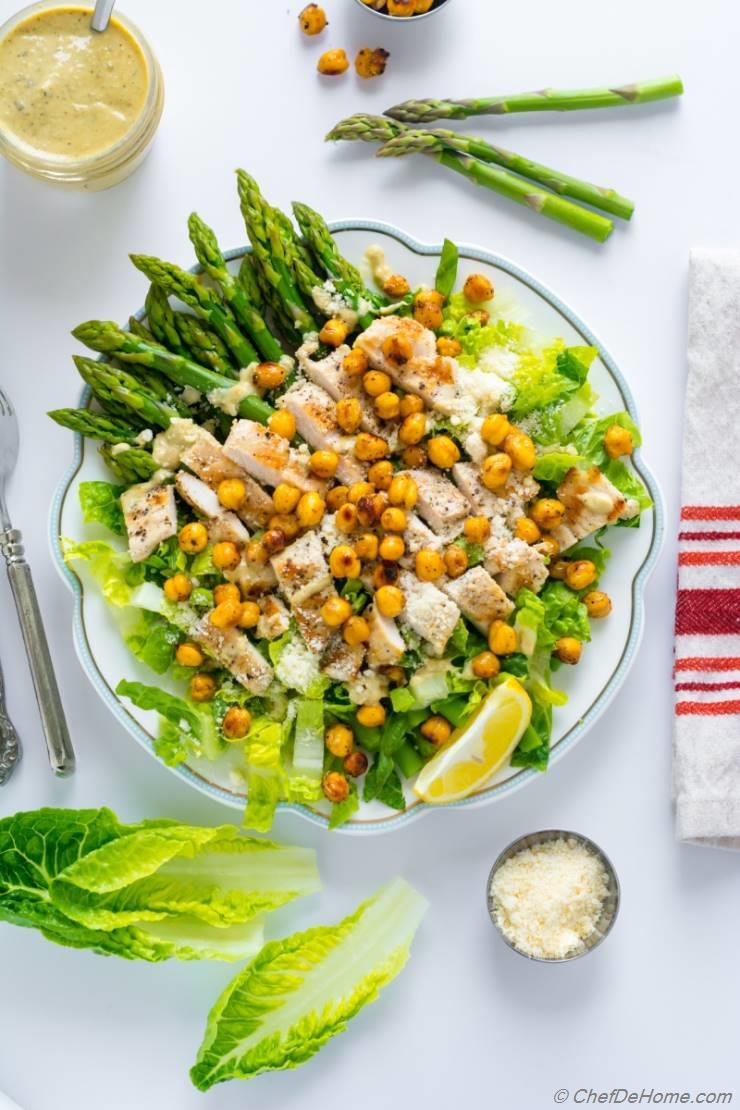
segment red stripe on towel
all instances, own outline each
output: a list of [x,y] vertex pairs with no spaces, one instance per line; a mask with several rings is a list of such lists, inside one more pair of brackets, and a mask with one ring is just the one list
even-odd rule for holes
[[740,550],[733,551],[689,551],[681,552],[679,556],[679,565],[704,565],[727,566],[740,565]]
[[731,690],[740,690],[740,682],[680,682],[675,684],[675,690],[680,691],[709,692]]
[[709,716],[722,715],[733,715],[740,714],[740,699],[720,702],[711,703],[697,702],[678,702],[676,706],[676,715],[705,715]]
[[685,671],[722,672],[727,671],[740,670],[740,658],[736,657],[687,657],[676,660],[674,671]]
[[740,540],[740,531],[711,531],[701,532],[681,531],[678,537],[680,541],[710,541],[733,540]]
[[740,506],[684,506],[681,511],[681,520],[740,520]]
[[736,589],[679,589],[677,599],[675,629],[677,635],[703,634],[716,635],[740,633],[740,588]]

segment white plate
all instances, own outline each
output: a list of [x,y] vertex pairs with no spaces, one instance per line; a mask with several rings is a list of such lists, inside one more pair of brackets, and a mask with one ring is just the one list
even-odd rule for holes
[[[644,514],[640,529],[612,529],[608,538],[613,555],[602,583],[615,604],[608,621],[595,622],[592,641],[578,667],[559,670],[556,683],[568,693],[568,705],[555,711],[551,761],[559,760],[593,725],[620,687],[633,663],[642,632],[644,587],[659,552],[663,535],[662,500],[655,480],[636,451],[633,461],[656,506]],[[75,593],[74,642],[83,667],[98,693],[130,734],[151,753],[158,717],[118,700],[113,691],[122,678],[169,685],[129,655],[106,604],[90,581],[64,565],[59,538],[65,536],[78,540],[102,537],[101,529],[83,522],[77,492],[80,481],[110,477],[94,445],[75,435],[75,457],[56,494],[51,513],[51,542],[57,568]],[[601,354],[591,368],[590,380],[599,396],[598,412],[627,410],[637,419],[634,403],[626,382],[601,344],[570,309],[532,277],[507,260],[475,247],[461,247],[461,277],[471,270],[488,272],[499,295],[513,295],[528,325],[541,336],[563,337],[567,344],[595,345]],[[343,253],[357,263],[370,243],[381,243],[395,271],[405,274],[413,284],[432,281],[441,247],[421,244],[389,225],[363,221],[346,221],[333,226]],[[235,808],[243,808],[245,799],[230,778],[228,756],[222,762],[174,767],[173,772],[211,797]],[[408,793],[409,807],[399,814],[376,803],[365,805],[342,831],[367,834],[394,829],[424,814],[431,808]],[[481,792],[454,805],[457,809],[495,802],[534,779],[540,773],[529,769],[510,768],[502,772]],[[285,806],[317,824],[326,825],[323,802],[315,810],[297,805]],[[234,265],[245,252],[243,247],[228,256]]]

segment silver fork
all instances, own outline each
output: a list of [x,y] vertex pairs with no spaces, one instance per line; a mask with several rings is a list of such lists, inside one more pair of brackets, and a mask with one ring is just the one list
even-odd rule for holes
[[5,688],[2,668],[0,665],[0,786],[8,780],[20,758],[21,752],[20,740],[14,726],[7,713],[5,702]]
[[[19,448],[19,435],[16,415],[6,394],[0,388],[0,548],[7,564],[7,571],[21,627],[44,731],[50,764],[57,775],[71,774],[75,766],[75,758],[56,681],[30,568],[25,559],[21,533],[12,527],[5,501],[5,483],[16,466]],[[9,735],[0,727],[0,738]]]

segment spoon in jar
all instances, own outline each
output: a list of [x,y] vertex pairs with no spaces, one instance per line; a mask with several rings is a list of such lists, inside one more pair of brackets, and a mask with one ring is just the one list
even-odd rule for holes
[[115,2],[115,0],[96,0],[95,7],[91,22],[91,29],[98,32],[102,32],[107,29]]

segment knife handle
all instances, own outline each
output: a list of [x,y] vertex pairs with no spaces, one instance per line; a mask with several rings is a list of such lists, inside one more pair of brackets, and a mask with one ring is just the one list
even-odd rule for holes
[[30,568],[26,561],[20,531],[12,529],[0,535],[0,544],[7,563],[7,571],[20,623],[35,690],[51,768],[59,776],[71,774],[75,767],[75,757],[56,680]]

